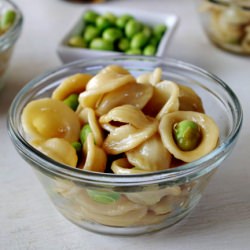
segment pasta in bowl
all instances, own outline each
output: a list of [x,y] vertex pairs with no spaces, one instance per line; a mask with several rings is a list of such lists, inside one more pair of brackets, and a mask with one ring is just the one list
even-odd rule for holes
[[233,149],[241,127],[242,119],[241,105],[233,92],[225,83],[206,71],[180,61],[150,57],[129,56],[109,57],[71,63],[30,82],[21,90],[12,103],[9,114],[8,125],[10,136],[19,153],[34,169],[57,208],[66,218],[83,228],[100,233],[130,235],[146,233],[168,227],[183,219],[198,203],[209,180],[217,168]]
[[203,0],[201,1],[199,0],[199,9],[202,25],[207,35],[214,44],[223,49],[227,51],[243,55],[250,56],[250,2],[247,0]]

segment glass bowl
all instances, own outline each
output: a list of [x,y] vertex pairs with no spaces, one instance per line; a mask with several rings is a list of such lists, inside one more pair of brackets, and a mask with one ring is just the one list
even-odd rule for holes
[[232,52],[244,55],[250,55],[250,2],[247,0],[241,0],[237,1],[229,0],[204,0],[200,1],[196,1],[199,3],[199,12],[203,27],[207,35],[214,44],[223,49]]
[[[82,228],[102,234],[125,235],[136,235],[154,231],[169,227],[182,220],[198,203],[211,177],[219,166],[231,152],[237,140],[242,125],[242,110],[238,99],[229,87],[222,81],[215,76],[199,68],[183,62],[172,59],[163,59],[154,57],[128,56],[102,57],[89,60],[82,60],[67,64],[55,70],[38,77],[30,82],[17,94],[10,108],[8,118],[8,129],[10,137],[18,152],[34,170],[57,209],[68,219]],[[98,173],[72,168],[54,161],[33,148],[27,141],[22,127],[21,118],[22,111],[26,104],[32,100],[50,96],[52,92],[64,78],[79,72],[94,74],[110,64],[117,64],[127,69],[135,76],[148,72],[152,72],[156,67],[162,68],[164,78],[193,88],[202,99],[206,113],[213,117],[218,125],[220,132],[219,146],[212,152],[196,161],[174,168],[163,171],[131,175],[115,175],[111,173]]]
[[15,20],[13,24],[7,31],[2,34],[0,34],[0,90],[3,86],[5,81],[6,76],[6,72],[13,52],[14,46],[20,35],[23,21],[23,19],[21,11],[13,2],[6,0],[0,0],[0,16],[7,10],[11,10],[15,11],[16,15]]

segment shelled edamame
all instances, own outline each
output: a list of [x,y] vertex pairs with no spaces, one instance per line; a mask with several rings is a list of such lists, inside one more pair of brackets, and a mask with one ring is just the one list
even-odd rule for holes
[[133,15],[125,14],[119,16],[109,12],[101,14],[93,10],[89,10],[84,13],[82,20],[83,22],[83,27],[78,33],[71,36],[68,40],[68,45],[72,47],[93,49],[93,50],[116,51],[128,54],[134,54],[152,56],[156,54],[158,46],[164,34],[167,30],[167,26],[165,24],[161,23],[154,25],[150,25],[143,23],[135,18]]
[[8,31],[10,28],[14,23],[16,18],[16,14],[14,10],[8,9],[10,10],[6,10],[1,16],[0,14],[0,35],[1,35]]

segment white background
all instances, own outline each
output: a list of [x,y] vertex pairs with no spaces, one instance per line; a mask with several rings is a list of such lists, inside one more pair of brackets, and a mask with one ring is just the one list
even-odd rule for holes
[[0,250],[11,249],[47,249],[71,249],[101,249],[158,250],[165,249],[178,250],[183,249],[198,250],[225,250],[245,250],[250,249],[250,163],[249,159],[250,137],[250,111],[249,107],[250,85],[250,57],[243,57],[227,53],[216,48],[208,41],[200,25],[194,1],[188,0],[164,0],[160,1],[140,0],[118,0],[108,1],[105,5],[121,7],[128,7],[162,13],[169,12],[177,14],[180,18],[180,23],[168,48],[168,56],[186,61],[204,68],[222,78],[234,91],[238,96],[242,104],[244,113],[244,123],[237,146],[231,155],[220,168],[210,183],[201,201],[195,210],[186,220],[173,230],[164,230],[157,233],[135,237],[115,237],[99,235],[80,229],[66,220],[56,211],[32,170],[21,158],[15,150],[8,136],[6,126],[6,118],[9,105],[18,90],[33,78],[45,71],[62,65],[56,53],[56,46],[65,33],[72,25],[82,12],[86,5],[82,4],[73,4],[60,0],[15,0],[24,13],[24,24],[22,34],[17,44],[11,64],[7,85],[0,95]]

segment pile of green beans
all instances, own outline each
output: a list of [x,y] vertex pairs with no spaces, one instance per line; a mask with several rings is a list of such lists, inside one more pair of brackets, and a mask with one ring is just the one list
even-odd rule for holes
[[6,32],[14,23],[16,18],[16,14],[14,10],[7,10],[1,15],[0,16],[0,35]]
[[156,54],[158,46],[164,34],[167,30],[167,26],[162,23],[152,26],[141,22],[131,15],[125,14],[118,16],[110,12],[100,14],[92,10],[87,10],[83,16],[83,29],[77,34],[71,36],[68,41],[68,45],[72,47],[85,48],[97,50],[116,51],[134,55],[145,55],[152,56]]

